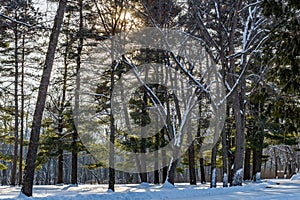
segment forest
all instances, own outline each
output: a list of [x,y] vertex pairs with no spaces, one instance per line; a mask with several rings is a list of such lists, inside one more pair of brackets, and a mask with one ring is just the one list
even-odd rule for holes
[[117,183],[142,183],[165,184],[187,183],[194,185],[209,182],[212,189],[220,183],[225,187],[239,186],[248,181],[259,182],[265,178],[290,178],[300,171],[300,54],[300,3],[295,0],[89,0],[0,0],[0,185],[21,186],[23,195],[32,196],[33,185],[94,184],[106,184],[109,190],[114,191]]

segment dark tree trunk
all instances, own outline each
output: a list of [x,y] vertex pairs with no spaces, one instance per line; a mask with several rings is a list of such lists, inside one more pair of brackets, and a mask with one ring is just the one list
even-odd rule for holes
[[[244,180],[249,180],[251,179],[250,170],[251,166],[250,166],[251,150],[249,147],[247,147],[245,153],[244,171]],[[254,161],[256,159],[253,159],[253,163]],[[253,154],[253,158],[255,158],[254,156]]]
[[278,178],[278,159],[275,148],[273,149],[274,153],[274,157],[275,161],[274,159],[275,163],[275,165],[274,163],[275,167],[275,178]]
[[200,172],[201,178],[200,182],[201,180],[201,184],[205,184],[206,182],[205,171],[204,162],[204,158],[201,156],[199,160],[200,168]]
[[155,137],[155,161],[154,166],[155,164],[154,169],[154,184],[159,184],[159,170],[158,155],[159,157],[158,153],[160,141],[159,142],[160,138],[160,134],[156,134]]
[[[232,181],[231,185],[235,186],[242,185],[243,178],[243,174],[244,154],[245,143],[244,139],[245,139],[243,127],[242,112],[243,112],[241,102],[240,88],[236,87],[232,93],[231,97],[232,101],[232,105],[235,121],[235,127],[236,133],[235,140],[235,146],[236,146],[234,158],[234,164],[232,172]],[[229,51],[229,55],[233,55],[235,52],[235,45],[236,29],[238,22],[238,15],[234,14],[232,18],[231,31],[229,37],[229,41],[228,47]],[[235,76],[236,72],[236,64],[234,58],[230,58],[229,63],[229,72],[230,74],[228,78],[231,87],[233,87],[237,80]],[[242,1],[237,1],[234,6],[235,12],[239,12],[237,11],[241,8]],[[239,66],[242,67],[244,66]]]
[[[259,182],[261,181],[260,179],[261,171],[262,159],[264,144],[264,128],[260,126],[260,123],[258,123],[258,130],[256,134],[255,143],[256,148],[254,149],[253,150],[253,174],[252,172],[253,179],[255,182]],[[259,118],[257,119],[262,119],[261,113],[263,113],[263,104],[261,103],[259,103],[254,105],[254,108],[256,108],[255,117]]]
[[[167,157],[165,149],[162,149],[161,153],[162,155],[162,167],[163,165],[162,172],[162,183],[166,183],[165,182],[167,178],[168,168],[167,161]],[[164,127],[161,131],[161,141],[164,143],[161,145],[164,145],[165,141],[165,129]]]
[[19,159],[19,185],[20,187],[22,183],[22,179],[23,173],[22,175],[23,167],[23,152],[24,134],[24,71],[25,53],[25,35],[23,35],[22,42],[22,56],[21,73],[21,114],[20,135],[20,142]]
[[39,141],[41,124],[47,93],[49,83],[57,44],[58,42],[58,38],[60,33],[66,6],[68,0],[60,0],[58,8],[57,13],[54,20],[54,25],[50,37],[49,45],[47,51],[45,64],[39,89],[37,101],[33,118],[31,134],[30,139],[27,156],[26,163],[23,180],[22,193],[28,196],[32,196],[33,183],[34,179],[34,175],[36,164],[36,159]]
[[237,91],[233,91],[233,104],[234,114],[236,126],[236,140],[235,144],[236,146],[234,158],[233,176],[232,185],[235,186],[241,186],[243,181],[243,174],[244,160],[245,142],[245,138],[243,124],[242,116],[241,112],[243,112],[242,106],[241,106],[240,102],[240,98],[241,98]]
[[[110,133],[109,142],[110,140],[109,149],[109,180],[108,189],[114,192],[115,190],[114,186],[115,184],[115,168],[114,170],[115,164],[115,152],[114,148],[115,138],[115,121],[113,113],[112,101],[110,101]],[[111,84],[110,91],[110,99],[112,99],[112,97],[114,86],[114,80],[115,82],[114,76],[115,72],[114,70],[115,66],[113,65],[112,64],[111,71],[111,81],[110,79]],[[113,50],[113,45],[112,48]],[[113,54],[112,57],[113,59]]]
[[173,159],[170,165],[167,176],[167,181],[173,185],[174,185],[175,181],[176,171],[177,166],[179,162],[179,159],[176,159],[179,157],[180,149],[180,148],[175,145],[174,144],[173,151],[173,156],[172,160]]
[[[15,36],[14,40],[15,44],[14,49],[15,69],[14,91],[14,97],[15,105],[14,111],[15,111],[14,115],[15,119],[14,124],[14,153],[12,166],[11,175],[11,180],[10,185],[15,186],[16,184],[17,161],[18,159],[18,133],[19,117],[18,98],[18,83],[19,71],[18,67],[19,63],[18,54],[18,26],[19,25],[15,24],[14,34]],[[17,13],[15,13],[15,16],[17,20]]]
[[189,166],[189,171],[190,185],[196,185],[196,176],[195,161],[195,157],[194,142],[192,142],[188,150]]
[[[80,75],[81,61],[81,57],[83,46],[83,32],[82,34],[83,28],[83,4],[82,0],[79,0],[79,21],[79,31],[78,29],[79,35],[79,40],[77,50],[76,70],[76,79],[75,98],[75,111],[79,111],[79,100],[80,80]],[[72,161],[71,184],[75,184],[76,185],[78,184],[77,180],[78,160],[78,150],[77,146],[78,134],[77,129],[73,121],[72,143]]]
[[[173,150],[173,154],[169,169],[168,168],[167,181],[173,185],[174,185],[176,173],[176,169],[179,162],[181,151],[180,146],[178,146],[175,144],[174,143]],[[171,141],[176,133],[172,133],[173,128],[170,116],[170,106],[168,100],[167,102],[167,117],[168,131],[169,129],[170,137]],[[181,124],[181,115],[179,107],[179,102],[175,94],[173,97],[175,105],[176,113],[178,120],[178,124]],[[176,84],[176,83],[177,82],[173,83]]]
[[[233,170],[234,160],[234,155],[231,149],[234,145],[234,139],[232,137],[228,137],[228,151],[227,155],[228,159],[228,183],[229,183],[231,187],[232,185]],[[228,122],[228,134],[232,134],[232,130],[233,128],[232,124],[229,124]],[[233,111],[228,108],[227,110],[228,114],[227,115],[228,117],[232,117],[233,115],[234,114],[230,112]]]
[[211,157],[211,180],[210,187],[212,188],[216,188],[217,178],[217,170],[216,165],[217,149],[217,143],[216,143],[213,148],[212,150]]
[[[64,174],[63,167],[64,158],[63,151],[63,142],[61,141],[59,141],[59,149],[57,153],[58,153],[58,166],[57,164],[58,169],[57,184],[63,184],[63,172]],[[63,105],[64,100],[62,100],[62,102],[61,107],[59,112],[60,112],[58,119],[58,135],[61,137],[63,137],[63,117],[62,113]],[[64,91],[63,92],[64,94]]]
[[145,127],[147,124],[146,119],[147,115],[146,111],[147,107],[147,92],[145,91],[143,95],[143,102],[141,120],[141,147],[140,151],[141,155],[140,157],[141,165],[141,170],[139,173],[141,181],[142,182],[147,182],[146,162],[146,144],[145,131]]
[[[203,141],[203,139],[201,135],[201,119],[198,120],[197,135],[198,146],[200,157],[199,161],[200,169],[200,178],[201,184],[205,184],[206,182],[205,172],[204,161],[203,155],[201,149]],[[201,118],[202,108],[201,103],[201,99],[199,99],[198,107],[199,111],[199,115]]]
[[[259,182],[260,181],[260,177],[262,161],[262,148],[258,148],[258,149],[253,150],[253,174],[252,172],[253,179],[255,182]],[[262,137],[262,141],[263,143],[263,139]]]
[[63,155],[63,151],[61,148],[58,152],[58,173],[57,180],[57,184],[62,184],[63,182],[63,164],[64,160]]
[[228,172],[227,168],[228,164],[227,159],[228,150],[227,139],[226,127],[224,127],[222,133],[222,164],[223,180],[223,187],[228,187]]

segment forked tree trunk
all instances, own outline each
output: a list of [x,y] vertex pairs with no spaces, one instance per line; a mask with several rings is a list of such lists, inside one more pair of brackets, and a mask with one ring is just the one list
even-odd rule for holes
[[33,118],[31,133],[27,156],[25,169],[24,174],[24,180],[22,188],[22,193],[28,196],[32,196],[33,183],[34,179],[34,175],[36,164],[36,160],[39,141],[41,124],[46,100],[48,87],[50,79],[53,64],[54,60],[56,47],[58,42],[59,35],[60,33],[66,6],[67,4],[67,0],[60,0],[57,12],[54,21],[54,25],[51,34],[48,48],[43,72],[38,93],[37,101]]
[[172,160],[173,159],[168,170],[167,179],[167,181],[173,185],[174,185],[175,181],[176,171],[177,166],[179,162],[179,159],[177,159],[179,156],[180,151],[180,147],[179,147],[175,145],[174,144],[173,151],[173,156]]

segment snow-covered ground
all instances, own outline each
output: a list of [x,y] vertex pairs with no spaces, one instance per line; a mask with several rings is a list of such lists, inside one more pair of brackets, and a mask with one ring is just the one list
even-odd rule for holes
[[300,200],[300,173],[291,179],[280,179],[264,180],[261,184],[248,183],[241,187],[232,187],[226,188],[220,187],[211,189],[206,185],[191,186],[187,184],[176,184],[175,188],[170,187],[167,185],[162,186],[143,183],[139,185],[133,184],[119,184],[115,186],[116,192],[114,193],[107,191],[107,185],[80,185],[76,187],[68,185],[58,186],[34,186],[34,198],[28,198],[20,194],[20,187],[0,186],[0,200],[6,199],[51,200],[92,200],[96,199],[107,200],[122,200],[173,199],[181,200],[186,199],[190,200],[203,199],[208,199],[213,200],[217,199],[222,200],[240,200],[244,199],[277,200]]

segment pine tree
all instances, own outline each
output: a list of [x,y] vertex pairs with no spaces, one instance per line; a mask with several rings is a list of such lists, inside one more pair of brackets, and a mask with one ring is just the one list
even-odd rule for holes
[[60,0],[56,16],[54,22],[54,24],[50,38],[49,45],[46,57],[46,61],[40,85],[33,121],[31,134],[28,152],[26,162],[24,179],[24,183],[22,187],[22,192],[27,196],[32,196],[33,183],[34,177],[34,173],[36,162],[35,164],[37,152],[39,140],[40,132],[42,117],[44,109],[50,77],[53,64],[55,52],[62,23],[67,2],[66,0]]

